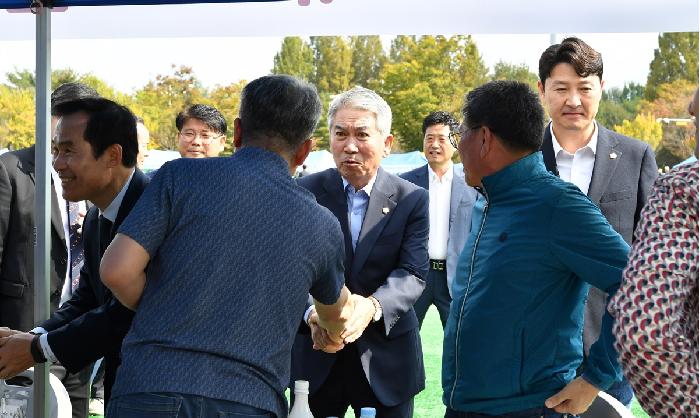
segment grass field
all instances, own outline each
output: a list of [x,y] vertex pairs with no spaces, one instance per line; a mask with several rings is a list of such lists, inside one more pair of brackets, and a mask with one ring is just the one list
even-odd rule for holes
[[[441,365],[443,333],[437,310],[431,306],[425,318],[421,332],[422,344],[424,356],[426,379],[426,389],[416,396],[415,403],[414,418],[441,418],[444,416],[445,408],[442,402],[441,373]],[[633,414],[637,418],[648,418],[648,416],[641,408],[635,399],[632,409]],[[350,409],[344,418],[353,418],[354,415]]]

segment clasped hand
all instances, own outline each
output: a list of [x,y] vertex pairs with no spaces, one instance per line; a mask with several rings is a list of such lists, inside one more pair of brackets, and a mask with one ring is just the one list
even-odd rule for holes
[[348,300],[348,307],[352,312],[347,319],[345,327],[339,335],[332,335],[320,325],[317,313],[314,310],[309,316],[308,324],[311,329],[311,333],[314,349],[330,353],[334,353],[344,348],[345,344],[351,343],[357,340],[362,334],[373,318],[376,309],[374,303],[368,298],[353,293]]
[[0,379],[7,379],[13,377],[34,365],[34,360],[31,354],[31,345],[34,335],[10,329],[6,327],[0,327]]

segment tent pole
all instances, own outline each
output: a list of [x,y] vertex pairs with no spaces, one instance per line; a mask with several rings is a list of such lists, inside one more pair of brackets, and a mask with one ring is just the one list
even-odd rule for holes
[[[51,175],[49,169],[50,122],[51,52],[51,9],[35,0],[32,5],[37,17],[36,22],[36,139],[35,156],[36,178],[35,221],[36,233],[34,253],[34,318],[36,326],[49,317],[49,249],[50,241],[49,236],[51,201],[50,197]],[[48,404],[49,398],[48,394],[49,386],[48,363],[34,365],[34,395],[33,414],[35,418],[48,418],[50,411]]]

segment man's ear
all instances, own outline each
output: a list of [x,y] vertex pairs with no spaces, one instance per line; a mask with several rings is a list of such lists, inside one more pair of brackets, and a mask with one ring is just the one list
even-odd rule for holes
[[114,143],[107,147],[103,153],[102,157],[106,158],[107,166],[111,168],[117,167],[123,164],[123,150],[121,145]]
[[313,139],[308,139],[302,143],[297,149],[292,157],[293,168],[296,169],[297,166],[302,165],[310,153],[313,146]]
[[240,118],[236,118],[234,121],[233,143],[235,150],[239,149],[242,145],[242,133],[241,122]]
[[544,89],[545,87],[542,81],[538,80],[537,84],[538,88],[539,95],[541,100],[544,100]]
[[390,154],[394,138],[393,135],[388,135],[384,141],[384,144],[383,157],[388,157]]
[[493,141],[496,140],[495,136],[491,130],[487,126],[483,126],[480,128],[482,131],[482,142],[480,150],[480,157],[484,158],[490,153],[494,145]]

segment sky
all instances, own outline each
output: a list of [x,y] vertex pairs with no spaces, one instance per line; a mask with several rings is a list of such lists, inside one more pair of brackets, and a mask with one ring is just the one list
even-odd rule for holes
[[[274,54],[278,53],[283,37],[245,37],[211,38],[190,38],[102,39],[52,40],[52,68],[57,69],[70,68],[80,73],[91,73],[102,79],[121,92],[130,93],[142,87],[159,74],[172,74],[171,65],[184,65],[192,67],[197,78],[208,88],[218,85],[225,85],[242,80],[250,80],[269,73],[272,67]],[[573,35],[579,36],[603,55],[605,87],[621,87],[627,82],[645,83],[654,50],[658,45],[658,33],[628,33],[598,34],[558,34],[556,40],[560,41],[564,36]],[[473,36],[485,63],[490,68],[500,60],[514,64],[524,63],[536,74],[539,55],[550,43],[550,34],[507,35],[477,35]],[[35,69],[35,53],[33,41],[2,41],[0,45],[0,82],[6,81],[5,73],[20,69]],[[383,36],[387,49],[392,36]]]

